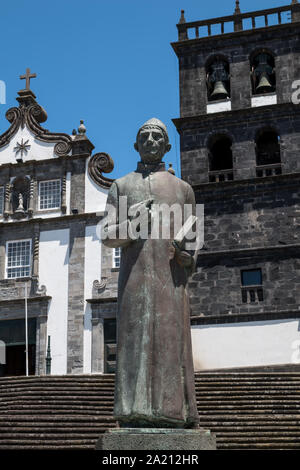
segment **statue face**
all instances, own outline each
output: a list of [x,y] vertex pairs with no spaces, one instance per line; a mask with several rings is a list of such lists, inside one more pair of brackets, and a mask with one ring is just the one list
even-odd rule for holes
[[157,127],[146,126],[148,127],[142,127],[137,137],[137,141],[135,144],[135,149],[139,152],[141,159],[144,163],[157,163],[161,161],[165,153],[169,151],[171,147],[166,141],[163,131]]

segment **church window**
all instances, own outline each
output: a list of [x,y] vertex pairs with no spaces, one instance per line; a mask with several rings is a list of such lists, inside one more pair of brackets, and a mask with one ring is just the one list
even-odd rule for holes
[[274,58],[271,54],[264,52],[259,52],[251,59],[250,63],[251,69],[252,91],[254,95],[259,95],[269,93],[273,93],[276,91],[276,87],[275,64]]
[[242,285],[245,286],[261,285],[262,283],[262,276],[261,269],[256,269],[252,270],[245,270],[241,272],[242,280]]
[[120,267],[121,255],[121,248],[114,248],[113,251],[113,268],[118,268]]
[[47,181],[41,181],[39,184],[39,210],[55,209],[60,208],[61,204],[61,180],[49,180]]
[[210,61],[206,69],[207,89],[208,100],[210,101],[225,100],[230,98],[230,84],[229,63],[225,60],[221,58],[214,58],[213,61]]
[[242,299],[243,303],[250,303],[259,301],[263,301],[262,274],[261,269],[252,269],[250,270],[242,270],[241,273],[242,295]]
[[228,181],[233,180],[233,168],[232,147],[232,143],[231,139],[227,136],[216,136],[212,141],[209,146],[209,182],[215,182]]
[[15,241],[7,242],[7,278],[13,278],[26,277],[30,276],[31,266],[31,240],[22,240],[20,241]]
[[4,214],[3,213],[4,203],[4,188],[2,187],[0,187],[0,215]]
[[272,130],[266,130],[259,134],[256,140],[256,160],[257,168],[256,172],[258,177],[269,176],[281,174],[281,168],[280,145],[280,137],[276,131]]

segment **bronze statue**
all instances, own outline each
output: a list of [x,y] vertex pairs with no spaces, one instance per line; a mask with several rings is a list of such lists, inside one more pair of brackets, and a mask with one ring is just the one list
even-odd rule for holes
[[[136,219],[136,215],[130,216],[125,220],[115,219],[109,215],[109,210],[103,230],[103,242],[106,246],[122,248],[118,293],[117,342],[117,357],[114,414],[121,427],[150,427],[189,428],[198,427],[198,416],[196,404],[190,327],[189,306],[187,291],[187,282],[194,266],[195,252],[185,250],[174,243],[174,228],[171,221],[171,233],[169,239],[157,238],[135,238],[131,236]],[[113,206],[118,214],[120,197],[127,196],[127,208],[139,207],[138,215],[145,214],[151,221],[151,209],[154,205],[164,203],[170,206],[175,203],[180,205],[191,204],[195,210],[195,198],[191,186],[166,170],[162,158],[170,147],[166,126],[155,117],[145,123],[139,130],[134,146],[141,156],[136,171],[114,181],[108,194],[107,207]]]

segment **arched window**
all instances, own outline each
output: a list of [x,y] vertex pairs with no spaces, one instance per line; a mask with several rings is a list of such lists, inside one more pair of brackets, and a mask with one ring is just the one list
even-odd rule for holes
[[232,141],[228,136],[224,135],[216,136],[211,140],[209,146],[209,181],[212,182],[228,181],[233,180],[233,169],[232,146]]
[[207,86],[207,95],[209,101],[224,100],[230,98],[230,82],[229,63],[225,59],[216,57],[209,61],[206,68]]
[[268,129],[259,133],[256,139],[256,152],[257,176],[259,177],[276,175],[281,174],[281,167],[280,144],[280,137],[276,131]]
[[251,72],[252,90],[253,94],[257,95],[275,92],[276,88],[276,83],[275,64],[274,57],[268,52],[262,51],[255,54],[250,60]]

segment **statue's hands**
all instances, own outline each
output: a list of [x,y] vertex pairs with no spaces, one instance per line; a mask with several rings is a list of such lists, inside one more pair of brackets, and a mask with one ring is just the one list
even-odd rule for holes
[[193,258],[189,253],[185,251],[180,249],[176,243],[177,242],[173,242],[173,244],[171,245],[169,253],[170,253],[170,259],[176,258],[175,259],[180,266],[185,267],[189,267],[191,266],[193,262]]
[[153,199],[148,199],[138,203],[134,205],[129,208],[129,220],[131,225],[133,223],[135,228],[138,232],[145,233],[145,232],[149,234],[151,231],[151,206],[153,202]]

